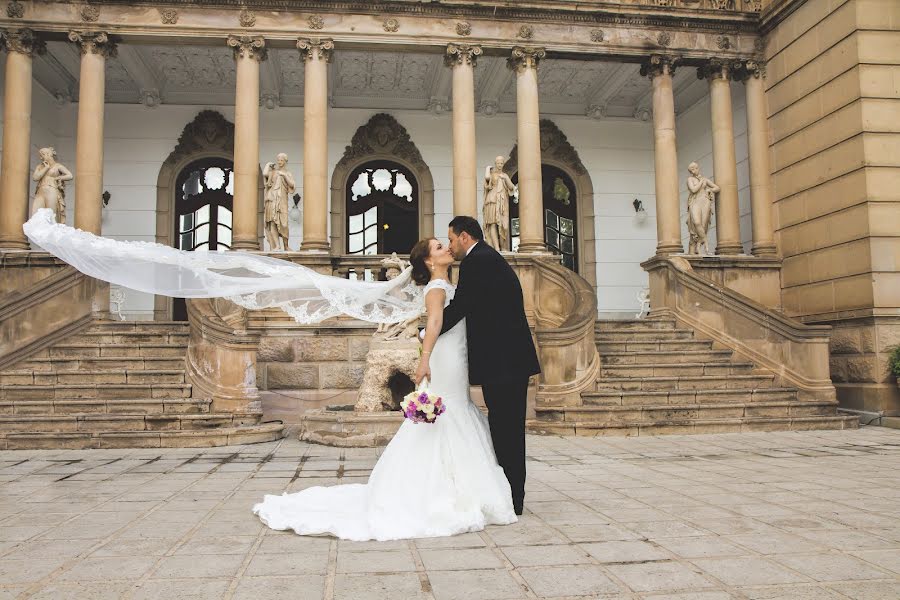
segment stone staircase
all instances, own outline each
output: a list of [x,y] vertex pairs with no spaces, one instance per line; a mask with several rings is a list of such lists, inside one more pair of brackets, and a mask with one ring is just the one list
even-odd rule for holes
[[212,399],[191,398],[191,386],[185,380],[185,359],[189,335],[187,322],[130,322],[96,321],[85,329],[0,372],[0,449],[163,447],[217,446],[269,441],[282,437],[282,424],[260,424],[261,413],[211,413]]
[[773,373],[736,359],[731,350],[716,347],[712,341],[697,339],[692,330],[678,328],[674,320],[651,319],[619,321],[598,321],[595,326],[595,338],[601,361],[600,374],[593,390],[582,394],[576,406],[561,406],[537,397],[535,419],[528,424],[530,431],[568,435],[645,435],[857,428],[858,418],[837,415],[835,400],[800,400],[797,388],[783,387]]

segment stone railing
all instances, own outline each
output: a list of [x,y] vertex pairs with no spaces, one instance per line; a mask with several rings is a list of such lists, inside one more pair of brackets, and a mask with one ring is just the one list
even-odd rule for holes
[[537,402],[558,405],[575,405],[580,403],[581,392],[591,389],[599,373],[599,359],[594,338],[594,330],[597,312],[597,299],[591,286],[587,281],[564,267],[553,257],[542,258],[511,254],[506,256],[522,283],[526,312],[533,327],[542,370],[536,392]]
[[641,265],[650,275],[650,317],[670,317],[689,326],[702,335],[731,349],[738,355],[759,366],[774,372],[781,381],[800,390],[801,399],[835,399],[835,390],[830,379],[829,352],[830,326],[811,326],[803,324],[696,273],[687,260],[678,257],[666,258],[655,257]]
[[193,397],[212,399],[211,411],[216,412],[247,413],[262,411],[256,381],[256,366],[259,335],[247,331],[247,311],[229,301],[219,298],[193,299],[187,301],[190,334],[186,360],[186,377],[192,388]]
[[105,292],[108,299],[108,286],[84,275],[46,253],[28,252],[0,252],[0,369],[8,367],[88,326],[93,319],[103,314],[106,308],[101,305]]
[[[332,274],[340,277],[361,280],[375,281],[384,279],[381,261],[388,257],[387,255],[344,255],[332,258]],[[403,259],[408,261],[408,256],[404,256]]]

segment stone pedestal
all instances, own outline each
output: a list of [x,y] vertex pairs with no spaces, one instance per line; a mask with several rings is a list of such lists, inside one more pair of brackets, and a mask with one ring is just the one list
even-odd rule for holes
[[403,376],[414,382],[416,369],[419,361],[419,343],[417,339],[395,340],[384,340],[376,337],[372,340],[366,359],[366,365],[355,409],[358,411],[369,412],[399,409],[399,404],[393,396],[390,384],[396,378],[402,380]]

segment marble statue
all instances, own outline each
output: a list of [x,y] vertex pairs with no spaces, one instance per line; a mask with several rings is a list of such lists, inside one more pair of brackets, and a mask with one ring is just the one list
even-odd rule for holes
[[65,222],[65,182],[73,179],[72,173],[64,166],[56,161],[57,155],[53,147],[46,147],[39,150],[41,162],[35,169],[32,177],[36,184],[32,210],[32,214],[42,208],[51,208],[55,213],[57,222]]
[[715,201],[715,194],[720,191],[720,187],[700,173],[699,165],[693,161],[688,167],[690,175],[687,181],[689,196],[687,202],[687,225],[690,237],[688,254],[709,254],[707,235]]
[[510,199],[517,189],[508,175],[503,170],[505,158],[501,156],[496,156],[494,166],[486,167],[484,187],[485,192],[483,208],[485,241],[491,246],[498,250],[509,250],[509,205]]
[[265,232],[270,251],[288,250],[289,227],[288,220],[289,214],[288,201],[295,190],[295,181],[293,176],[286,168],[288,158],[286,154],[280,152],[276,158],[276,163],[266,163],[263,173],[265,181],[265,206],[264,210]]

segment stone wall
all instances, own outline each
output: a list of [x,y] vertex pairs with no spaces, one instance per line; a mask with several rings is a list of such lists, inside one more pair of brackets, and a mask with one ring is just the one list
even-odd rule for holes
[[784,256],[783,299],[786,312],[809,323],[834,324],[832,367],[839,398],[845,407],[866,411],[900,413],[900,392],[887,370],[886,351],[900,340],[900,137],[900,6],[894,0],[849,0],[842,2],[806,1],[775,26],[767,38],[767,83],[776,205],[775,216],[777,243]]

